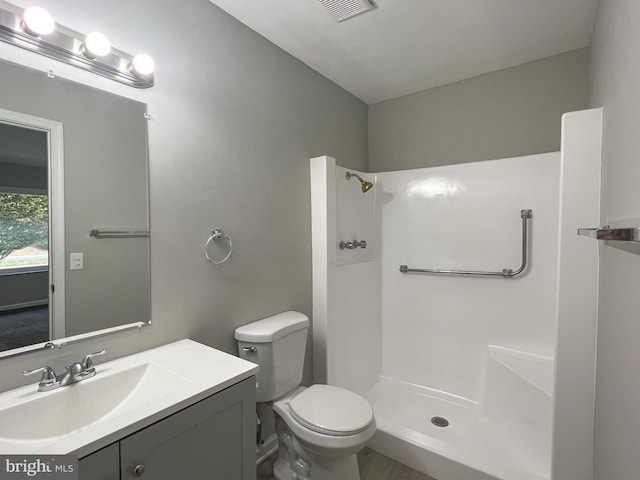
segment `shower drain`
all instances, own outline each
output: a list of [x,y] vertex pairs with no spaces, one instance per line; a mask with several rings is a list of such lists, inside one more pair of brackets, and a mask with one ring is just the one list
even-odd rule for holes
[[431,418],[431,423],[436,426],[439,427],[445,427],[449,426],[449,422],[446,418],[438,416],[435,416]]

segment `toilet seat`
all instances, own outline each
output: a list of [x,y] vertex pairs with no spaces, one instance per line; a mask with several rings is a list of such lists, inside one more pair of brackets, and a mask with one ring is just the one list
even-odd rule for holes
[[371,405],[363,397],[345,389],[329,385],[316,384],[306,389],[294,397],[289,403],[289,410],[293,419],[305,427],[315,432],[331,436],[345,436],[354,435],[367,429],[373,420],[373,411]]

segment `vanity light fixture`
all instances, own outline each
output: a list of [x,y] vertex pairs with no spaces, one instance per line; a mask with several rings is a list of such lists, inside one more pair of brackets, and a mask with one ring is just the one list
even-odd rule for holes
[[23,9],[7,2],[0,0],[0,40],[5,42],[91,72],[136,88],[148,88],[154,86],[154,61],[148,54],[133,55],[114,49],[105,34],[94,32],[85,35],[55,23],[50,14],[45,10],[36,6]]
[[89,58],[92,59],[105,56],[109,54],[111,50],[111,44],[107,37],[101,33],[97,32],[93,32],[88,34],[83,45],[81,46],[81,50],[84,55]]
[[130,71],[135,74],[143,77],[147,76],[152,75],[155,68],[155,64],[152,58],[148,54],[142,53],[135,56],[131,62],[129,66]]
[[26,9],[22,17],[21,26],[25,32],[33,36],[38,37],[50,34],[55,30],[55,23],[51,15],[44,9],[40,7],[34,6]]

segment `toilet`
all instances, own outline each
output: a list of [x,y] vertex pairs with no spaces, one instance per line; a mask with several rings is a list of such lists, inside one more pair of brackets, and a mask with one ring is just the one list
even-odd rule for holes
[[240,357],[261,366],[257,378],[256,401],[271,403],[275,415],[279,452],[274,467],[275,480],[360,480],[356,455],[375,432],[376,426],[371,405],[360,395],[339,387],[318,384],[307,387],[300,387],[302,375],[309,321],[308,317],[300,312],[288,311],[242,326],[235,330]]

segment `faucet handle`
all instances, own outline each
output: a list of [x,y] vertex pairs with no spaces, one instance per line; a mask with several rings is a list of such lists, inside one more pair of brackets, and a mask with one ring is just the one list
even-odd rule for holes
[[51,385],[57,382],[58,380],[54,370],[48,366],[44,366],[39,368],[31,370],[25,370],[22,372],[24,376],[26,376],[38,373],[42,373],[42,375],[39,386]]
[[93,368],[94,364],[92,359],[95,355],[96,356],[102,355],[107,353],[106,349],[101,350],[101,351],[88,354],[84,357],[81,363],[82,366],[86,369],[88,369]]
[[80,363],[73,363],[72,365],[68,366],[65,367],[68,374],[75,375],[79,374],[86,370],[84,364]]

